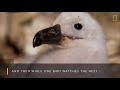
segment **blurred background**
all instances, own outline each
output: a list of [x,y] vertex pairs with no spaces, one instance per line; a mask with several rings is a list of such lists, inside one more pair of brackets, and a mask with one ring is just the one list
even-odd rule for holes
[[[34,36],[36,32],[47,27],[51,26],[54,21],[56,18],[61,12],[12,12],[14,13],[6,12],[0,12],[0,63],[9,63],[13,62],[14,59],[19,60],[15,62],[19,62],[20,58],[22,58],[22,56],[32,55],[36,55],[39,51],[39,48],[37,48],[33,49],[32,45],[32,41]],[[103,31],[105,34],[106,43],[108,55],[109,61],[109,63],[115,64],[119,64],[120,62],[120,12],[87,12],[90,13],[92,17],[96,19],[101,25],[103,27]],[[120,76],[120,68],[118,69],[117,67],[115,74],[119,76]]]

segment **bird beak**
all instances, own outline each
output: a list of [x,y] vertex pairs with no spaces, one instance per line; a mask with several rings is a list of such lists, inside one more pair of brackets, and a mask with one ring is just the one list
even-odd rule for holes
[[33,46],[34,48],[43,44],[54,44],[58,45],[62,38],[61,29],[60,25],[58,24],[57,24],[53,26],[39,31],[39,32],[36,33],[33,39]]

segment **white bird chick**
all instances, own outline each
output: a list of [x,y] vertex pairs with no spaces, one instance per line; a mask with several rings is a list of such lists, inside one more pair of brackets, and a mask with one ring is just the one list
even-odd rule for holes
[[[53,27],[47,28],[43,30],[38,32],[35,36],[33,40],[33,47],[39,46],[42,47],[41,52],[31,61],[24,61],[28,63],[30,63],[28,62],[35,63],[69,63],[86,64],[107,63],[107,57],[106,50],[105,41],[101,26],[87,13],[83,12],[63,12],[58,16],[53,25]],[[43,51],[44,49],[44,53]],[[46,44],[48,45],[45,45]]]

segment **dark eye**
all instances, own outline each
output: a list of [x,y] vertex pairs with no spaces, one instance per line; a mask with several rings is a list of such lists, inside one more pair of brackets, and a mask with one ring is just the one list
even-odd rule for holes
[[81,30],[83,26],[79,23],[75,23],[77,24],[74,24],[74,28],[78,30]]

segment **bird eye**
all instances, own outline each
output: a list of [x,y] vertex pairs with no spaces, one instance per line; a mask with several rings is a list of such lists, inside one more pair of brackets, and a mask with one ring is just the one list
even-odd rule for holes
[[83,26],[79,23],[75,23],[77,24],[74,24],[74,28],[78,30],[81,30]]

